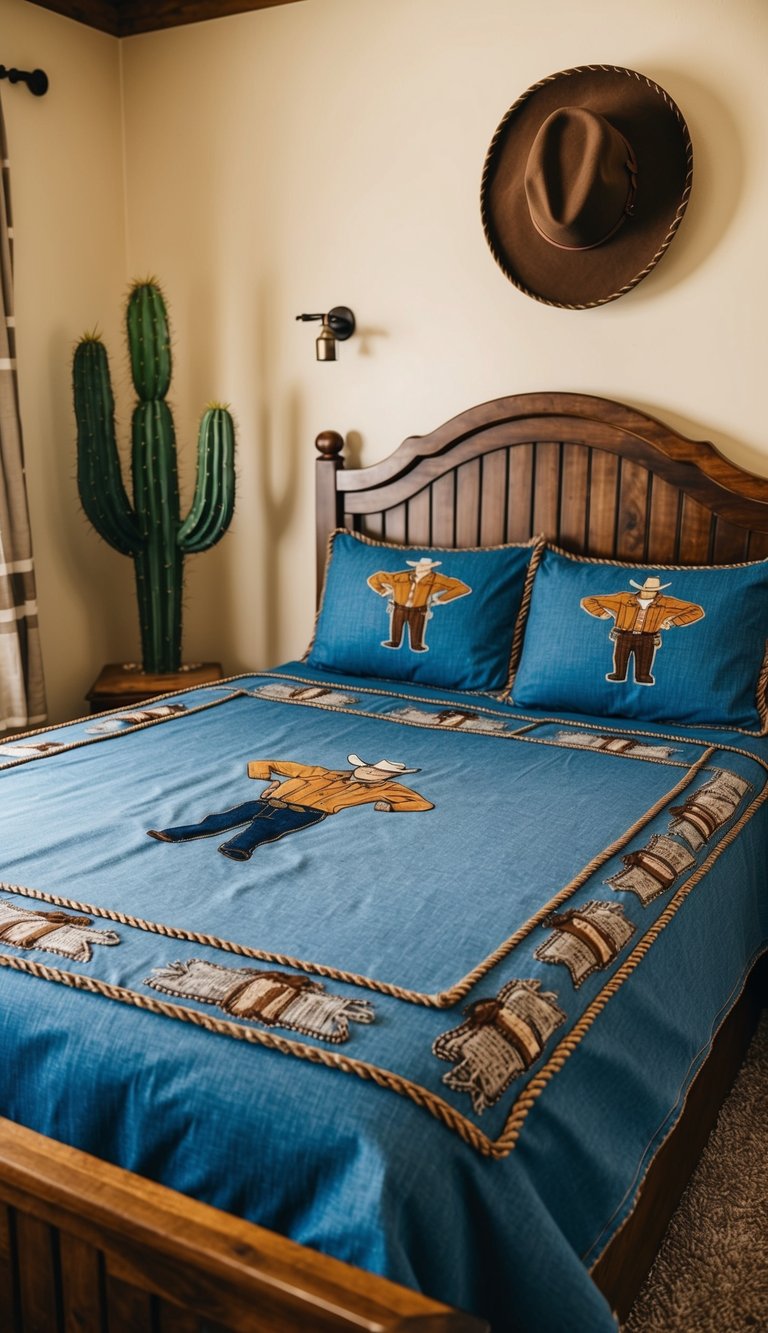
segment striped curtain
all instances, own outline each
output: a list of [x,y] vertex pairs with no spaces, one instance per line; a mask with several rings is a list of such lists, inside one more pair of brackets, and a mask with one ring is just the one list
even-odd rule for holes
[[9,167],[4,121],[0,102],[0,159],[2,163],[2,188],[0,192],[0,287],[3,295],[0,316],[0,733],[44,723],[46,712],[30,529],[26,492],[16,372],[13,291],[13,233],[10,204]]

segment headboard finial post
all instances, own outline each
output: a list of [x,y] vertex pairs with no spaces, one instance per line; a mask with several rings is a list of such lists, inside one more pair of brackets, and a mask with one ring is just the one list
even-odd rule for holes
[[343,451],[344,439],[337,431],[327,430],[319,433],[315,441],[319,456],[315,459],[316,482],[316,552],[317,594],[319,599],[323,583],[329,536],[332,531],[342,525],[343,517],[342,497],[337,488],[337,475],[344,467]]
[[337,431],[327,430],[319,433],[315,440],[316,447],[322,458],[318,461],[332,461],[343,465],[342,453],[344,445],[343,437]]

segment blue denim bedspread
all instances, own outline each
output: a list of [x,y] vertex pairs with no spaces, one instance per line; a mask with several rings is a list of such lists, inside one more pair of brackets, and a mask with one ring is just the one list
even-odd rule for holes
[[494,1331],[613,1330],[616,1321],[588,1271],[628,1214],[643,1174],[682,1109],[687,1088],[768,937],[765,879],[767,742],[719,729],[659,727],[521,712],[491,697],[326,675],[296,663],[9,741],[0,746],[2,853],[0,905],[0,1114],[491,1320]]

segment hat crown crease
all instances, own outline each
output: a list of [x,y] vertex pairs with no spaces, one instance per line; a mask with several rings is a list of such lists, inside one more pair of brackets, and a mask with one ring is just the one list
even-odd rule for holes
[[542,237],[557,247],[568,249],[588,249],[605,243],[624,221],[633,196],[636,167],[631,148],[621,133],[601,115],[582,107],[560,107],[545,120],[534,139],[528,158],[524,182],[531,222]]

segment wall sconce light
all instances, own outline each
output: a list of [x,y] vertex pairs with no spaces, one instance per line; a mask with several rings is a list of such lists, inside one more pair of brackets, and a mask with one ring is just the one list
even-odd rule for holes
[[321,328],[316,340],[316,360],[321,361],[336,361],[336,341],[346,341],[355,331],[355,316],[349,307],[339,306],[333,308],[327,313],[304,313],[296,316],[296,320],[307,321],[321,320]]

